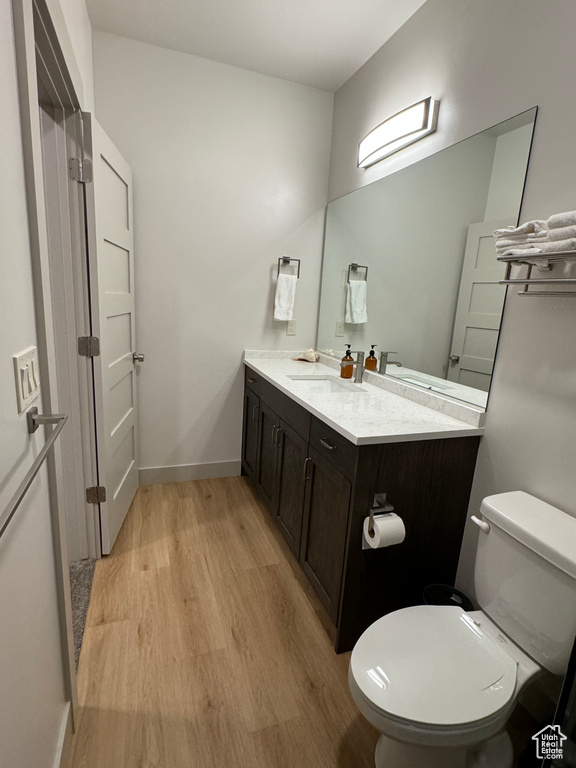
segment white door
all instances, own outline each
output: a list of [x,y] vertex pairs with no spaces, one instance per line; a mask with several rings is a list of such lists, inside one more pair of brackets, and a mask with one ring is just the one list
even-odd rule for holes
[[100,517],[102,553],[109,555],[138,486],[137,424],[135,341],[134,267],[131,169],[97,122],[92,120],[92,148],[94,183],[90,186],[93,190],[95,213],[91,241],[96,250],[96,259],[91,258],[91,290],[93,305],[93,320],[92,335],[100,338],[100,356],[94,358],[99,471],[99,485],[106,487],[106,501],[100,504]]
[[493,233],[495,229],[509,226],[509,221],[475,223],[469,226],[458,299],[447,379],[485,391],[489,389],[497,343],[506,286],[498,284],[504,276],[505,267],[496,258]]

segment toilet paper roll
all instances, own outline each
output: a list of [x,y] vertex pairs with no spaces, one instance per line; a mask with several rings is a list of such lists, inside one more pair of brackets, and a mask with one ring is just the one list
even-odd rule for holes
[[374,516],[374,535],[370,537],[369,530],[370,518],[366,516],[363,526],[363,532],[364,540],[369,547],[376,549],[398,544],[404,541],[406,532],[403,521],[394,513],[387,513]]

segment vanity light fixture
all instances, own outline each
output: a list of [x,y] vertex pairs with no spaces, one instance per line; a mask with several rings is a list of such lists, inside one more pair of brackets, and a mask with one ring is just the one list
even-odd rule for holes
[[358,168],[366,168],[401,149],[436,131],[440,101],[429,97],[397,113],[377,126],[360,142],[358,152]]

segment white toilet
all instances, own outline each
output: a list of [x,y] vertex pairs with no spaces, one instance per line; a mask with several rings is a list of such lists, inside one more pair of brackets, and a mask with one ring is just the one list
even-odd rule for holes
[[519,490],[488,497],[481,504],[482,519],[472,518],[481,528],[476,555],[475,578],[476,599],[483,610],[468,612],[453,606],[416,606],[390,613],[372,624],[359,639],[350,657],[349,682],[351,693],[362,714],[381,732],[375,755],[376,768],[511,768],[513,750],[505,726],[521,689],[544,668],[559,676],[565,673],[576,632],[576,519]]

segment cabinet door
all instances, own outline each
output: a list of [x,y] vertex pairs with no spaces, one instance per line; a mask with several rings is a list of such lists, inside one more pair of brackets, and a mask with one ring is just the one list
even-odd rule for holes
[[307,442],[282,420],[277,439],[279,450],[278,481],[278,493],[276,511],[276,521],[280,530],[295,556],[299,558],[303,516],[305,484],[304,475],[308,447]]
[[253,480],[257,477],[259,422],[259,418],[260,400],[258,396],[246,387],[244,394],[244,413],[243,436],[242,459],[242,466],[245,474]]
[[351,489],[351,482],[311,449],[306,490],[304,527],[300,561],[304,571],[315,590],[333,622],[337,624],[339,600],[343,570],[346,535]]
[[261,492],[270,510],[274,512],[276,507],[277,493],[277,477],[278,459],[277,432],[279,428],[279,416],[262,400],[260,406],[259,429],[259,444],[258,449],[259,453],[257,482]]

